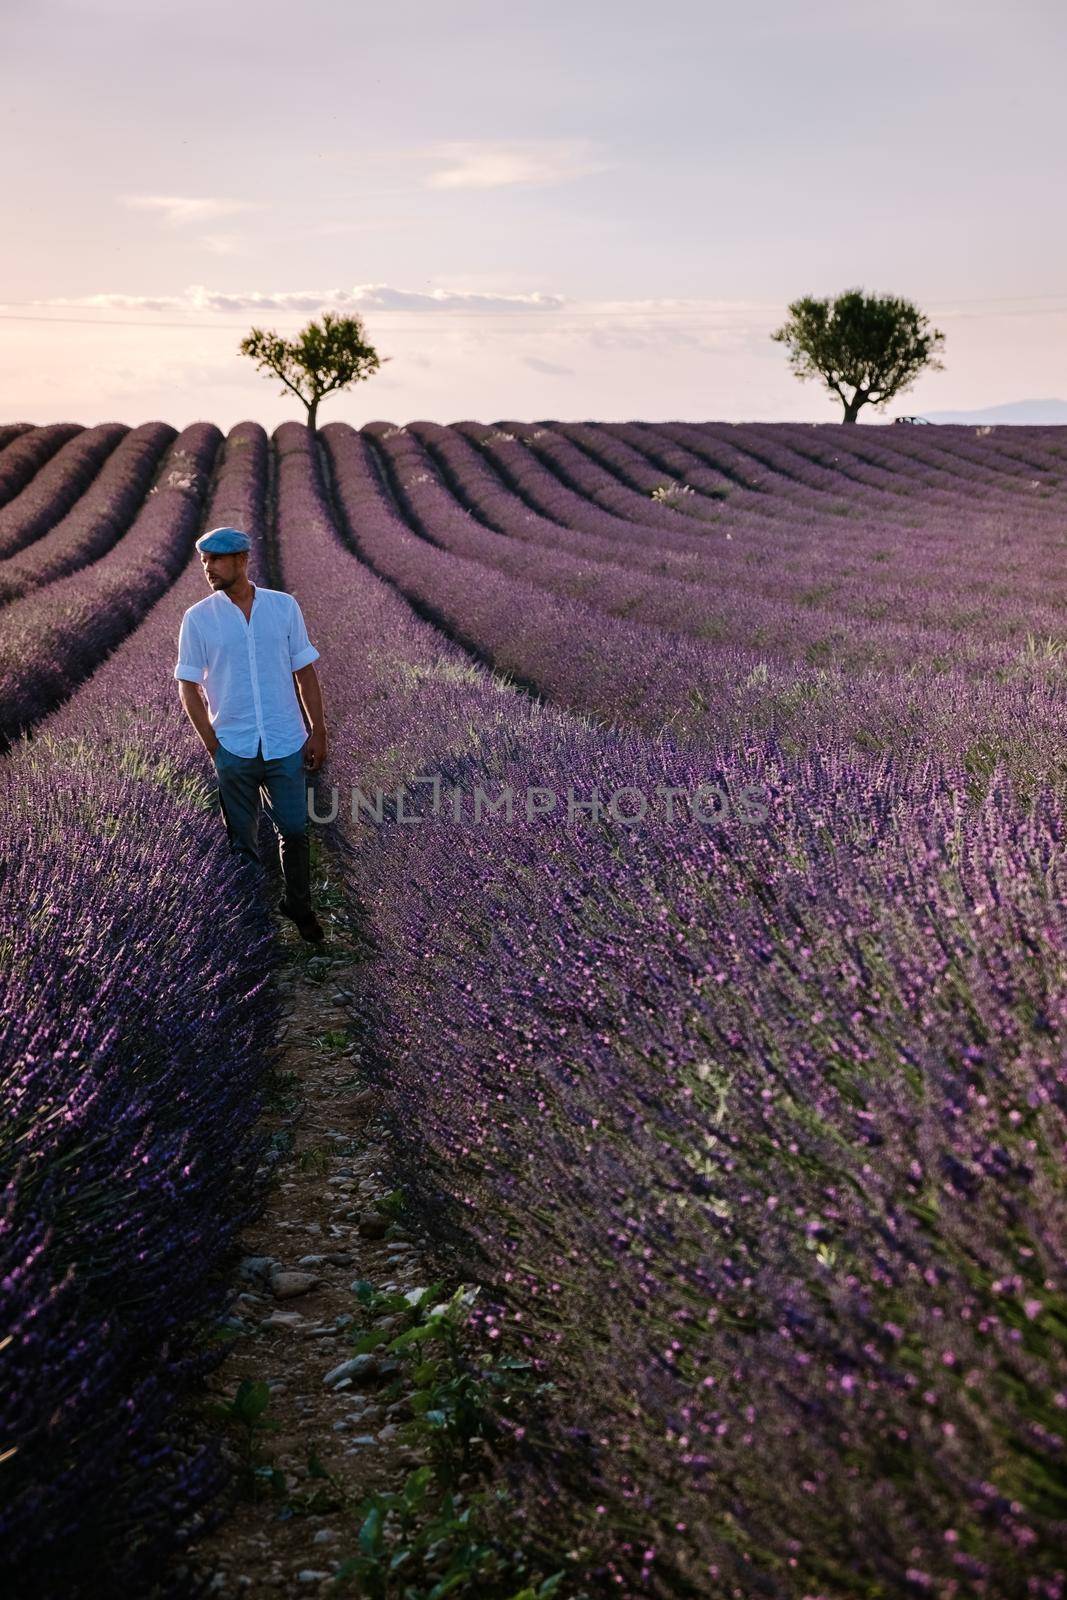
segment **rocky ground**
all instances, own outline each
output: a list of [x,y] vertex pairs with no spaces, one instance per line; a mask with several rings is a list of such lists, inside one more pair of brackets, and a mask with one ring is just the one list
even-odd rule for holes
[[[269,1385],[270,1400],[264,1416],[279,1426],[259,1436],[257,1463],[278,1473],[271,1485],[263,1471],[248,1490],[250,1455],[237,1427],[226,1447],[235,1464],[244,1463],[246,1488],[225,1522],[190,1548],[189,1560],[210,1575],[211,1591],[222,1599],[282,1593],[317,1594],[356,1546],[359,1522],[355,1512],[366,1493],[401,1489],[408,1474],[425,1459],[397,1436],[411,1409],[405,1396],[386,1401],[398,1364],[376,1354],[353,1357],[345,1331],[367,1323],[351,1286],[358,1280],[412,1294],[435,1282],[413,1238],[375,1206],[388,1194],[382,1171],[382,1130],[376,1118],[375,1093],[361,1074],[359,1042],[352,1039],[342,1003],[360,952],[346,937],[343,922],[319,908],[328,936],[324,946],[304,946],[290,923],[278,919],[286,954],[280,982],[285,1013],[274,1062],[285,1096],[268,1120],[282,1149],[266,1211],[245,1237],[228,1323],[235,1337],[232,1349],[208,1382],[219,1402],[232,1400],[243,1378]],[[384,1340],[395,1318],[379,1319]]]

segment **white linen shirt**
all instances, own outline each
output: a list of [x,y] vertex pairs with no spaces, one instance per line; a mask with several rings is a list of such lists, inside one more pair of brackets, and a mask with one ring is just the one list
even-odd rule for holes
[[308,736],[292,674],[319,658],[319,652],[311,645],[299,604],[291,594],[256,585],[248,622],[240,607],[222,591],[215,591],[186,610],[180,624],[178,659],[173,678],[204,684],[212,727],[222,746],[232,754],[247,758],[256,756],[261,741],[264,760],[284,758],[303,746]]

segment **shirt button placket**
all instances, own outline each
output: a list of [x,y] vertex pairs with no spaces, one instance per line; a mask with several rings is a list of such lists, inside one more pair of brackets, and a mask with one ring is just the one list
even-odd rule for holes
[[265,738],[259,685],[256,670],[255,645],[252,619],[251,614],[248,625],[248,644],[250,672],[259,738],[262,745],[263,760],[269,759]]

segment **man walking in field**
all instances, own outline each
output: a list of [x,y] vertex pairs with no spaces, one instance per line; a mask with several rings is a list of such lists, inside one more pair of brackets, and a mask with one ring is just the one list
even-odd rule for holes
[[[278,910],[293,920],[305,941],[320,942],[325,936],[311,904],[309,831],[305,774],[319,771],[327,755],[327,740],[321,691],[313,663],[320,653],[310,644],[300,606],[291,594],[251,584],[247,574],[250,539],[241,531],[223,526],[204,535],[195,543],[212,593],[186,610],[180,626],[178,660],[174,670],[182,706],[215,764],[220,802],[232,852],[259,864],[258,830],[262,797],[277,833],[285,891]],[[297,697],[297,688],[311,727],[308,734]]]

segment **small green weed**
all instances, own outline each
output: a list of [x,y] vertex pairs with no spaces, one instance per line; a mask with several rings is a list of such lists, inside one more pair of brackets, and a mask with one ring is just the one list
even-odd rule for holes
[[460,1286],[447,1301],[441,1301],[442,1283],[427,1287],[413,1300],[400,1291],[380,1291],[365,1279],[353,1285],[362,1318],[398,1317],[387,1343],[374,1325],[351,1337],[357,1354],[374,1350],[402,1361],[406,1371],[393,1387],[411,1392],[413,1417],[399,1430],[404,1443],[428,1450],[430,1460],[410,1473],[401,1491],[369,1494],[358,1507],[357,1550],[341,1565],[330,1587],[374,1600],[440,1600],[447,1594],[479,1600],[551,1600],[566,1575],[565,1566],[545,1577],[532,1571],[524,1553],[492,1532],[508,1514],[509,1491],[476,1486],[489,1475],[489,1454],[508,1445],[501,1419],[520,1412],[528,1429],[531,1406],[554,1387],[535,1378],[531,1363],[495,1352],[474,1353],[467,1323],[478,1289]]
[[315,1487],[289,1494],[286,1509],[291,1516],[319,1516],[344,1509],[347,1497],[343,1485],[324,1465],[319,1457],[315,1445],[308,1447],[306,1459],[308,1481]]
[[245,1498],[258,1501],[269,1495],[276,1497],[284,1496],[286,1487],[284,1475],[262,1453],[263,1435],[279,1430],[279,1423],[265,1415],[271,1398],[267,1383],[246,1378],[241,1380],[233,1398],[225,1403],[213,1402],[206,1407],[207,1414],[219,1420],[236,1440],[239,1456],[238,1482],[240,1491]]
[[1025,645],[1019,653],[1019,659],[1025,665],[1036,663],[1061,662],[1067,647],[1067,640],[1057,639],[1052,636],[1043,636],[1039,637],[1028,631]]
[[287,1113],[293,1110],[299,1099],[297,1088],[299,1081],[298,1074],[291,1070],[269,1072],[264,1084],[265,1108],[274,1113]]
[[332,1029],[315,1036],[312,1042],[316,1050],[323,1052],[341,1051],[347,1048],[353,1041],[352,1036],[344,1029]]
[[330,1153],[322,1147],[312,1147],[301,1152],[296,1160],[300,1171],[306,1173],[321,1174],[328,1170],[330,1163]]

